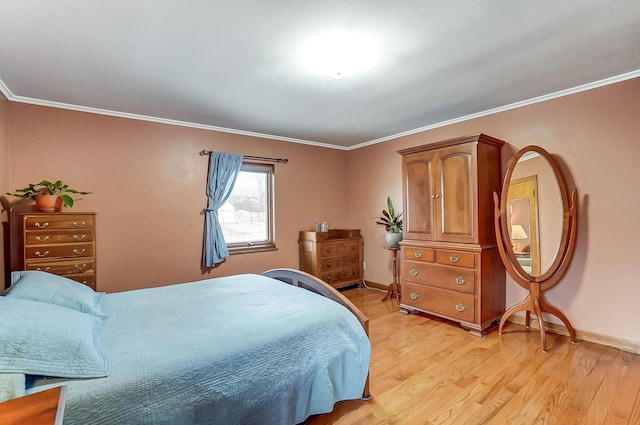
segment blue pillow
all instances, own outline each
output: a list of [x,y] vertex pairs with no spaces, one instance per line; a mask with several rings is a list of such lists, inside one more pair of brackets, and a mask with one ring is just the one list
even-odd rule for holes
[[98,317],[51,304],[15,298],[0,297],[0,369],[1,373],[18,373],[69,378],[82,378],[105,377],[110,373],[110,363],[100,341],[100,334],[107,320],[106,316]]
[[43,302],[69,308],[78,311],[99,316],[103,315],[100,305],[104,292],[96,292],[87,286],[67,278],[49,273],[40,271],[16,271],[11,273],[11,286],[5,293],[6,296]]

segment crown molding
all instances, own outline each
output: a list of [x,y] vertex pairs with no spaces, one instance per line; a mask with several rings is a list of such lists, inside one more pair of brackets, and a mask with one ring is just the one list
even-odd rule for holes
[[345,150],[352,150],[384,142],[406,136],[462,122],[473,119],[498,113],[542,102],[574,94],[639,77],[640,77],[640,70],[636,70],[630,72],[590,83],[544,95],[503,106],[472,114],[422,127],[373,140],[349,147]]
[[310,145],[334,149],[343,147],[330,144],[301,139],[293,138],[262,133],[229,128],[215,126],[190,122],[122,112],[104,109],[44,100],[21,96],[14,95],[8,88],[0,78],[0,90],[9,101],[75,111],[116,117],[171,125],[227,133],[253,137],[263,138],[294,143]]
[[343,146],[302,139],[293,138],[262,133],[182,121],[135,114],[77,105],[32,98],[14,95],[0,77],[0,90],[9,101],[103,115],[165,124],[206,130],[281,141],[339,150],[349,151],[373,145],[395,139],[477,118],[502,112],[542,102],[632,79],[640,76],[640,70],[636,70],[623,74],[526,100],[437,123],[372,140],[351,146]]

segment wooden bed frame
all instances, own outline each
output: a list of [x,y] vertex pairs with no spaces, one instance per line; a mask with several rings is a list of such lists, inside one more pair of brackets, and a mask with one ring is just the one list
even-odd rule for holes
[[0,423],[7,425],[37,424],[42,425],[63,425],[63,419],[67,386],[60,386],[51,389],[8,400],[0,403]]
[[[352,312],[361,324],[368,338],[369,336],[369,319],[348,299],[334,288],[325,282],[310,274],[296,269],[280,268],[276,269],[272,269],[262,273],[265,276],[276,279],[289,284],[303,288],[321,295],[334,301],[344,306]],[[362,397],[365,400],[371,399],[371,395],[369,391],[369,377],[368,375]]]

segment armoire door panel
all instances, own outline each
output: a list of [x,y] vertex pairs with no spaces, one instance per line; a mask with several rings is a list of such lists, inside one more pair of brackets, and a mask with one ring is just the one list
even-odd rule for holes
[[434,236],[435,228],[433,195],[434,195],[433,169],[434,163],[431,157],[421,156],[406,161],[404,169],[405,173],[405,188],[406,194],[405,199],[409,199],[412,201],[405,204],[404,227],[405,233],[414,234],[418,237],[430,239]]
[[468,151],[457,151],[441,155],[439,163],[439,174],[440,178],[439,185],[438,210],[439,216],[437,233],[440,240],[446,241],[471,242],[474,237],[474,222],[473,218],[474,202],[472,167],[473,155]]

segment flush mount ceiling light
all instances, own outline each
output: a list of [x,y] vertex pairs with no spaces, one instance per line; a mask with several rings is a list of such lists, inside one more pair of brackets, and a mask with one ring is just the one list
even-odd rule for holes
[[376,63],[378,54],[374,40],[365,34],[341,29],[333,29],[312,38],[304,46],[301,53],[303,63],[313,72],[328,75],[336,79],[340,79],[364,71]]

